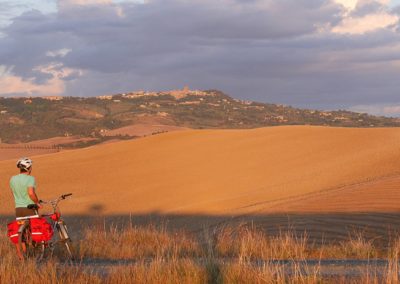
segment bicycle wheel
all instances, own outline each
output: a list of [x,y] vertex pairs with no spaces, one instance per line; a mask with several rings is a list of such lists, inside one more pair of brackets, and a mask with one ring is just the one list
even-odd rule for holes
[[17,247],[18,255],[19,257],[24,259],[28,258],[29,254],[29,248],[31,241],[31,237],[29,227],[29,222],[26,222],[22,225],[21,225],[18,231],[18,242]]
[[45,245],[43,242],[37,243],[32,241],[31,235],[30,226],[29,222],[26,222],[20,227],[19,231],[18,244],[18,248],[20,255],[23,259],[31,258],[35,258],[37,261],[41,261],[43,259],[45,251]]
[[74,259],[74,251],[71,238],[69,236],[66,224],[62,221],[58,223],[56,227],[61,241],[65,247],[68,258],[72,260]]
[[36,260],[39,261],[43,260],[45,254],[45,250],[46,246],[44,242],[39,242],[41,243],[33,243],[32,246],[32,252],[33,258],[34,256]]

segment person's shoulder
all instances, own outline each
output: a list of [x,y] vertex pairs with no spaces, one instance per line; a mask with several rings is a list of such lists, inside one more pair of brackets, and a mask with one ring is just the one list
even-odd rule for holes
[[10,180],[11,181],[17,179],[19,175],[15,175],[11,177]]
[[21,179],[20,178],[19,175],[15,175],[11,177],[9,182],[10,184],[11,185],[19,182],[17,181]]
[[30,175],[27,175],[27,179],[30,180],[35,180],[35,177]]

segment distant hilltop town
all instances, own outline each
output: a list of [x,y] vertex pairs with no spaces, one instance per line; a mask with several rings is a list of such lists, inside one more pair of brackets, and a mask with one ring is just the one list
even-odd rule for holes
[[[134,98],[157,96],[168,95],[172,96],[177,99],[181,99],[187,96],[207,96],[214,95],[213,93],[197,90],[192,90],[187,86],[186,86],[181,90],[175,90],[167,91],[155,92],[139,91],[127,93],[122,93],[121,96],[125,98],[136,99]],[[98,96],[97,98],[105,100],[112,100],[114,96],[115,95],[104,95],[102,96]]]
[[[185,88],[179,90],[163,91],[155,92],[143,91],[143,90],[126,93],[109,95],[105,95],[97,96],[96,99],[107,100],[112,100],[114,96],[119,95],[125,98],[131,98],[131,99],[140,97],[145,96],[156,96],[169,95],[179,99],[183,98],[187,96],[211,96],[215,94],[209,92],[198,90],[192,90],[187,86],[183,87]],[[31,96],[22,98],[26,99],[26,103],[30,103],[32,98],[39,98],[51,101],[59,101],[64,99],[66,97],[60,96],[36,96],[34,97]],[[21,98],[21,97],[10,97],[17,99]]]
[[0,98],[0,138],[3,142],[10,143],[26,142],[54,137],[90,137],[91,141],[97,139],[101,142],[106,134],[124,135],[124,139],[136,136],[130,132],[117,130],[135,126],[137,129],[150,128],[157,132],[169,131],[174,128],[192,128],[196,129],[213,128],[251,128],[284,125],[318,125],[344,127],[400,127],[400,122],[398,118],[379,117],[361,113],[357,113],[344,110],[328,111],[301,109],[283,105],[271,104],[235,99],[217,90],[192,90],[187,87],[179,90],[152,92],[144,91],[139,91],[95,97],[63,97],[59,96]]

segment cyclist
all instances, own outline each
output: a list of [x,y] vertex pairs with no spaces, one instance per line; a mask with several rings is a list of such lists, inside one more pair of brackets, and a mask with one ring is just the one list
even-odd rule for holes
[[[28,205],[33,204],[37,204],[41,208],[38,198],[35,191],[36,189],[36,185],[35,178],[31,175],[32,169],[32,160],[28,158],[22,158],[17,161],[17,168],[19,168],[20,172],[18,175],[13,176],[10,180],[10,187],[14,196],[15,202],[15,209],[16,217],[24,217],[31,216],[36,214],[33,209],[27,209]],[[17,244],[17,251],[20,258],[22,257]]]
[[35,178],[31,175],[33,163],[31,159],[27,158],[22,158],[17,161],[17,167],[20,171],[20,174],[13,176],[10,180],[10,186],[14,196],[15,201],[16,213],[16,217],[24,217],[28,216],[35,215],[35,211],[32,209],[28,209],[27,206],[31,204],[37,204],[40,208],[40,203],[35,191],[36,185]]

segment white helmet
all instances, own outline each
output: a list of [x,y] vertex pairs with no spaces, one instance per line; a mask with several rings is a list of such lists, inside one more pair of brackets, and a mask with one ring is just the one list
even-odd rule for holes
[[25,170],[29,170],[31,167],[33,163],[31,159],[24,157],[25,158],[20,158],[17,162],[17,168]]

